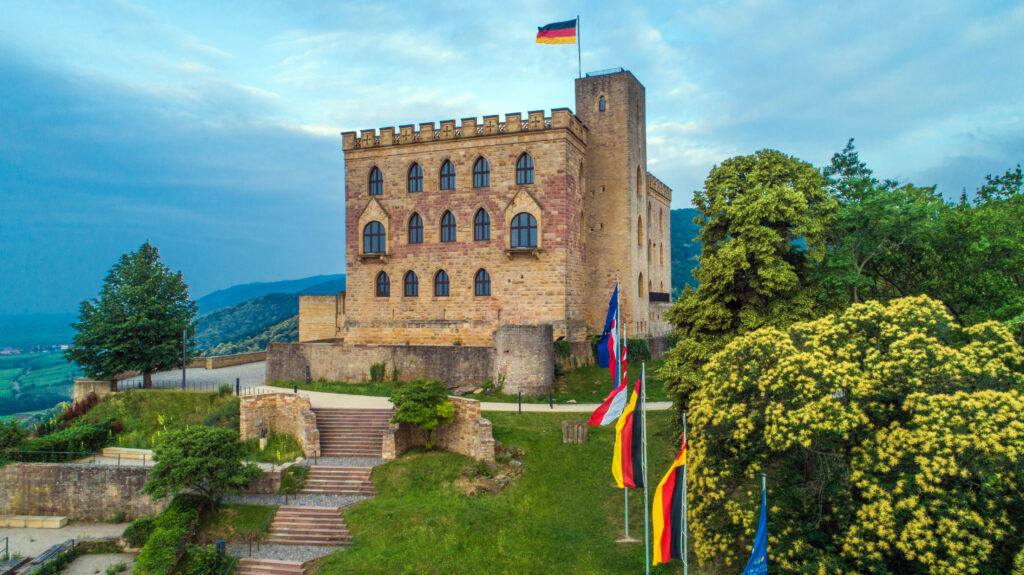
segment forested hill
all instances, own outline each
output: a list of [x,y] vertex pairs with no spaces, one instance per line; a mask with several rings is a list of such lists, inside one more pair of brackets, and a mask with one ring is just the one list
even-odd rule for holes
[[679,294],[686,284],[696,287],[697,283],[692,274],[692,270],[697,267],[697,258],[700,254],[701,246],[695,239],[700,230],[699,226],[693,223],[694,218],[700,216],[699,210],[692,208],[670,210],[671,239],[671,255],[673,295]]
[[[201,314],[207,314],[216,310],[222,309],[262,296],[274,294],[321,293],[325,286],[330,282],[341,282],[335,292],[344,290],[344,274],[335,274],[333,275],[319,275],[301,279],[272,282],[261,282],[237,285],[213,292],[196,300],[199,305]],[[317,289],[321,291],[313,292],[305,292],[309,289]]]

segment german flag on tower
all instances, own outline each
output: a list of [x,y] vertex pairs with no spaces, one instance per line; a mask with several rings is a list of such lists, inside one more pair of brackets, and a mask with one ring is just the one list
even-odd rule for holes
[[670,561],[672,559],[684,559],[683,534],[685,522],[685,506],[684,502],[685,484],[685,471],[687,447],[684,433],[681,450],[676,459],[657,487],[652,507],[653,525],[653,565]]
[[623,488],[627,487],[644,488],[643,457],[643,406],[641,401],[641,413],[636,413],[637,404],[642,391],[642,379],[637,382],[630,401],[623,411],[616,425],[616,439],[613,458],[612,472],[618,487]]
[[577,19],[567,21],[552,23],[538,28],[536,43],[545,44],[575,44],[577,39]]

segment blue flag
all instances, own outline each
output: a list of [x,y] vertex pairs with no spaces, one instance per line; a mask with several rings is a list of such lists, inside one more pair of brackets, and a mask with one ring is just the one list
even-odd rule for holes
[[767,548],[767,522],[766,499],[766,491],[764,479],[762,477],[762,499],[759,523],[754,542],[751,556],[744,570],[742,575],[767,575],[767,570],[768,557]]
[[611,298],[604,328],[602,332],[601,338],[597,345],[598,366],[605,368],[609,368],[610,354],[608,347],[608,340],[611,334],[617,309],[618,299],[618,283],[616,285]]

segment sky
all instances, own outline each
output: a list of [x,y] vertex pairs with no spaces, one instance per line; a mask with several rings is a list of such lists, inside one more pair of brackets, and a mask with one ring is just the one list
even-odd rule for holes
[[1024,4],[1007,2],[755,1],[592,2],[580,0],[509,0],[502,2],[263,2],[117,1],[65,2],[0,0],[0,314],[75,312],[80,302],[95,296],[116,258],[150,239],[172,269],[182,271],[194,297],[236,284],[344,272],[344,163],[339,132],[449,119],[574,106],[577,47],[534,44],[536,27],[579,15],[583,71],[626,67],[647,87],[648,169],[673,189],[673,208],[688,207],[711,167],[730,157],[772,147],[821,167],[853,137],[861,156],[879,177],[938,187],[949,199],[977,189],[986,174],[1002,173],[1024,160]]

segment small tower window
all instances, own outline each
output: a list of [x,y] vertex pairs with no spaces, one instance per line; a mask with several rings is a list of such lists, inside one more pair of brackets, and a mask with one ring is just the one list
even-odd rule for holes
[[481,208],[476,213],[474,220],[474,241],[485,241],[490,240],[490,222],[489,215],[485,209]]
[[643,275],[644,274],[640,273],[638,279],[638,296],[642,298],[644,295],[644,288]]
[[643,245],[643,224],[641,216],[638,216],[637,227],[637,245]]
[[408,179],[407,188],[409,193],[417,193],[423,191],[423,173],[422,169],[418,163],[414,163],[410,168],[408,174]]
[[475,296],[491,296],[491,280],[487,271],[483,269],[480,269],[475,276],[474,287],[474,292]]
[[390,283],[388,275],[384,272],[380,272],[376,278],[376,284],[375,291],[376,297],[389,297],[390,293]]
[[453,165],[450,160],[446,160],[442,165],[440,175],[440,190],[455,190],[455,170]]
[[412,271],[408,271],[405,276],[404,281],[404,295],[407,297],[418,297],[418,276]]
[[524,249],[537,247],[537,225],[536,220],[533,215],[525,212],[516,215],[512,220],[510,228],[510,247],[513,249]]
[[434,281],[434,297],[447,297],[449,294],[449,275],[443,270],[439,270],[435,276]]
[[486,159],[480,156],[474,164],[473,173],[473,187],[478,188],[489,187],[489,173],[490,175],[489,165]]
[[443,215],[441,221],[441,242],[455,242],[457,234],[456,231],[456,222],[454,216],[450,211],[446,211]]
[[517,185],[533,184],[534,179],[534,166],[532,158],[528,153],[523,153],[519,158],[516,165],[516,181]]
[[369,176],[369,195],[373,196],[382,195],[383,183],[383,179],[381,170],[375,166],[372,169]]
[[385,253],[386,235],[383,225],[379,222],[375,221],[371,221],[364,227],[363,236],[363,253],[368,254],[374,254]]
[[417,213],[413,213],[409,220],[408,233],[408,244],[418,244],[423,243],[423,222],[421,216]]
[[599,111],[603,113],[606,109],[606,101],[604,96],[602,94],[599,99]]

